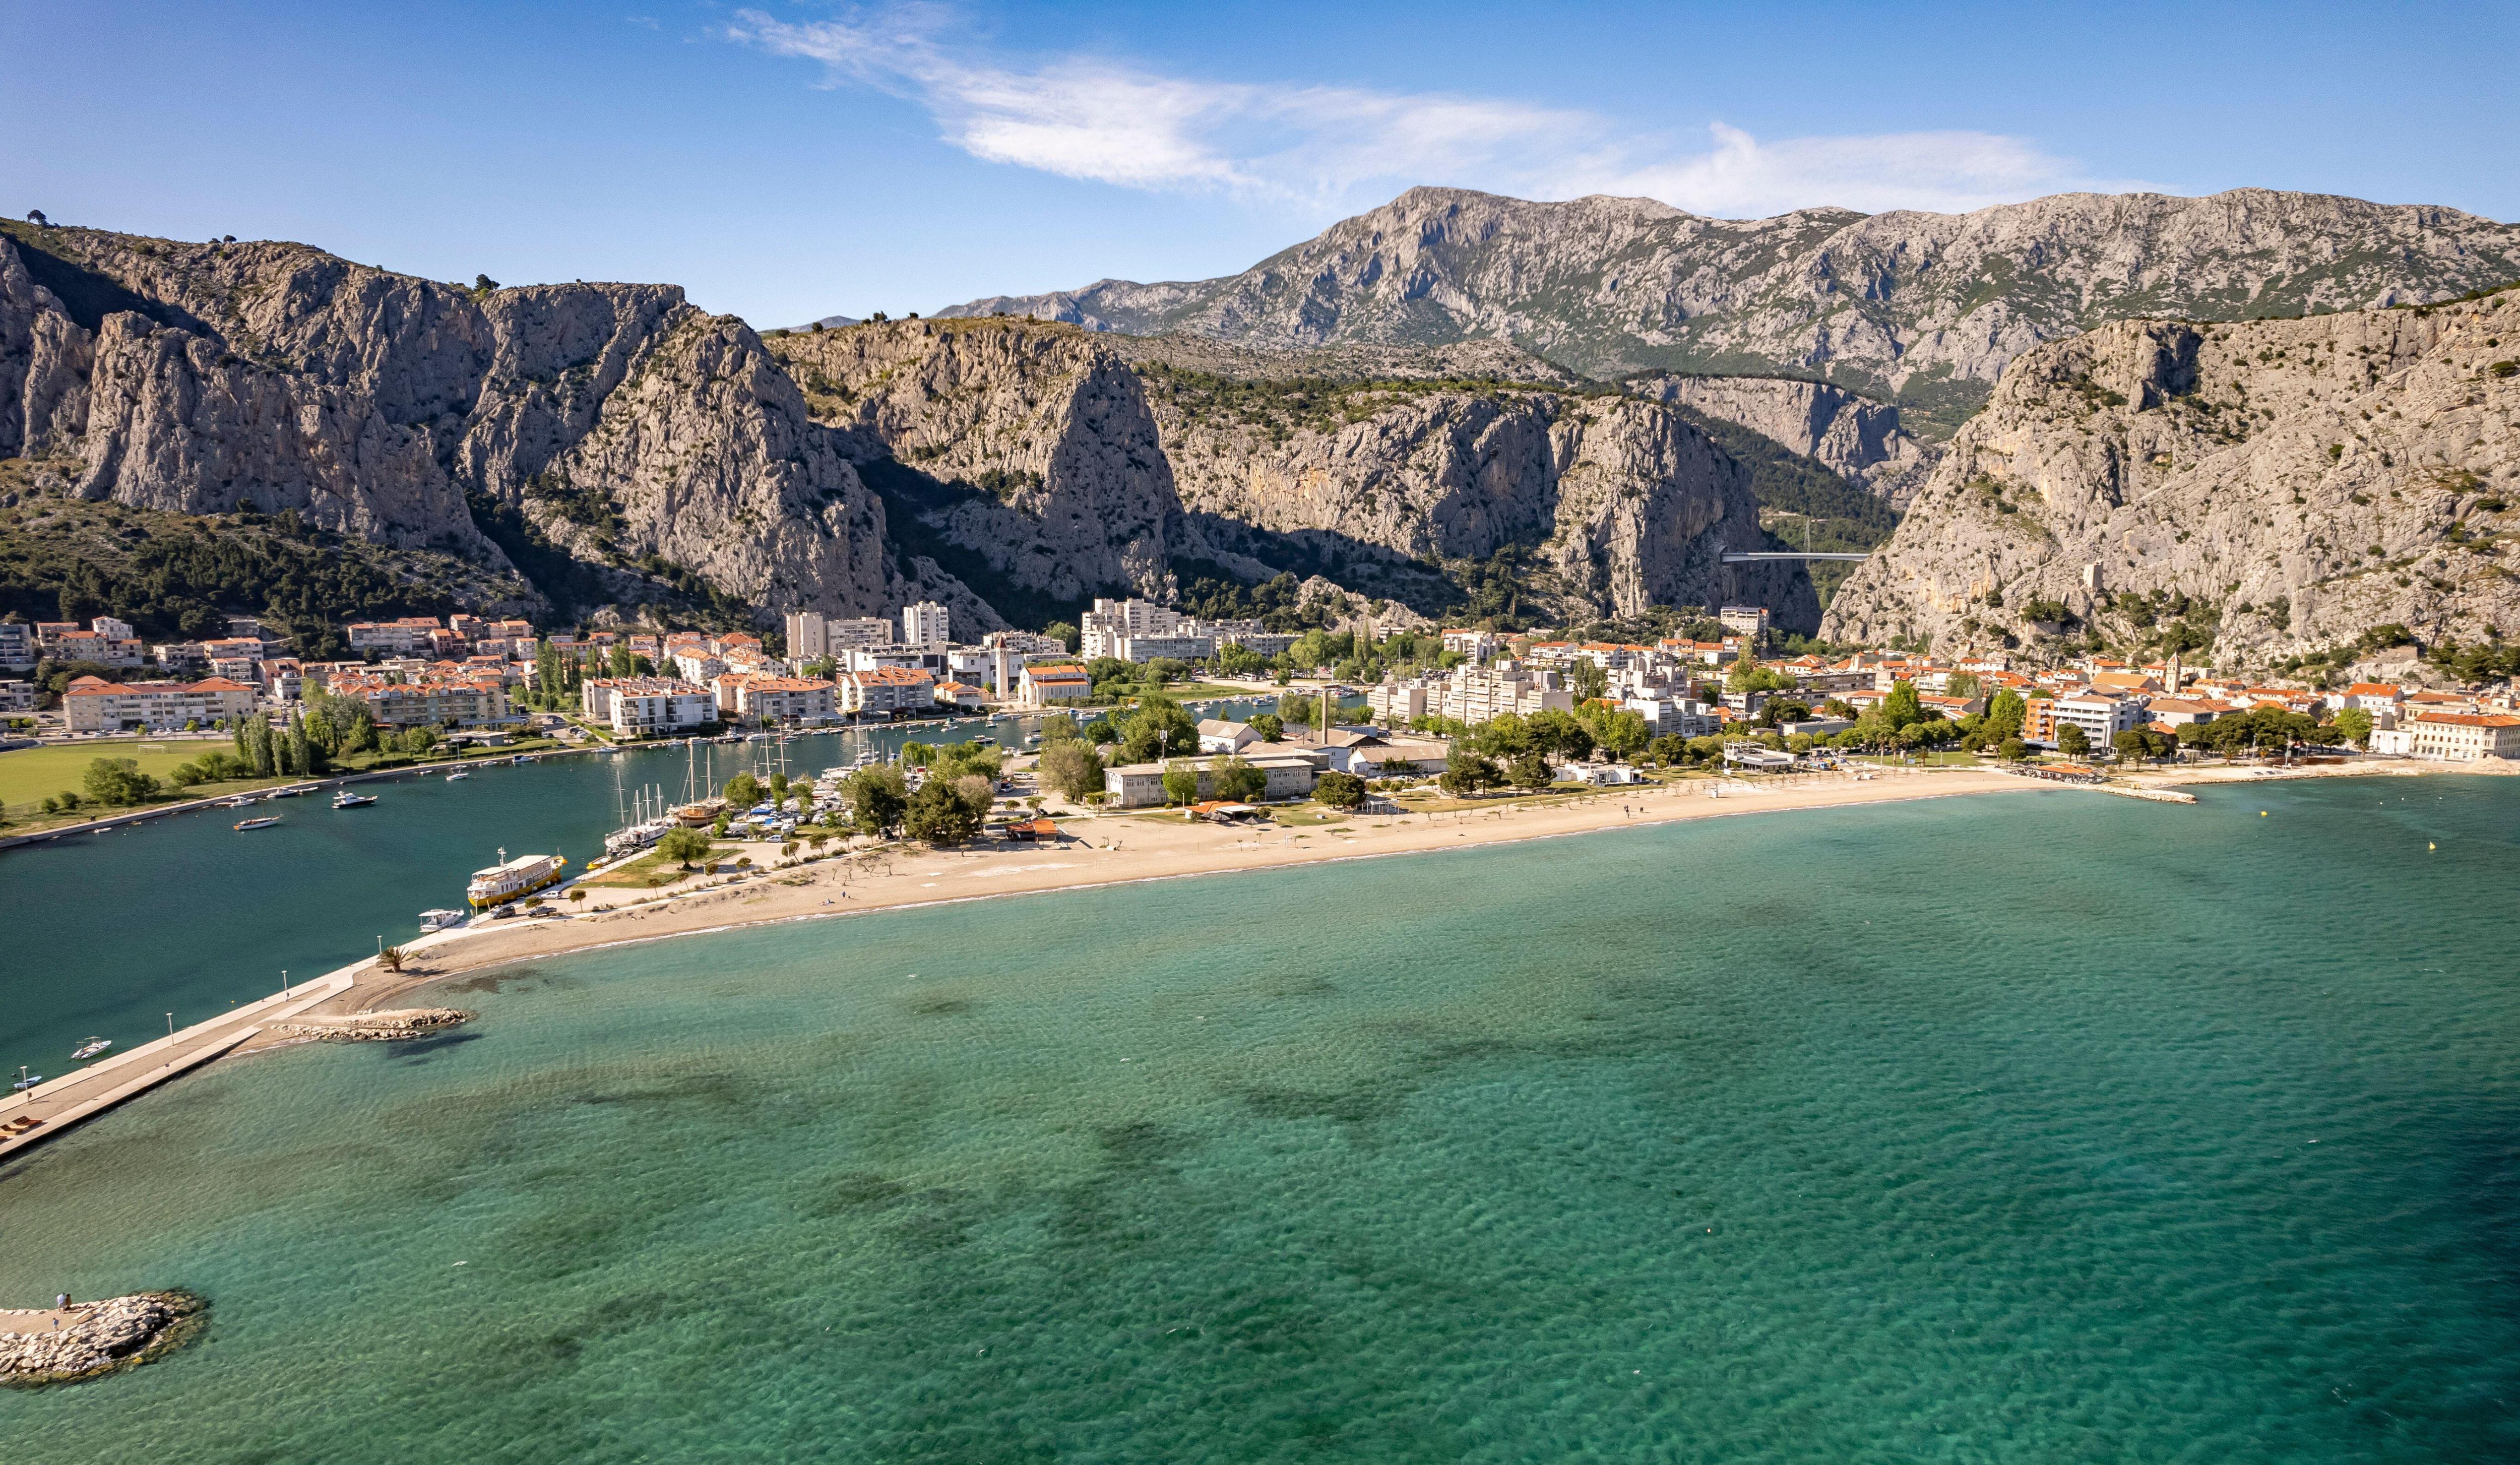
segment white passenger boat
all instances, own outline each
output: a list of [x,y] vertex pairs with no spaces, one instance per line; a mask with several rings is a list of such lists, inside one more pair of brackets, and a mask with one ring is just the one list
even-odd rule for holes
[[422,931],[426,934],[431,934],[461,924],[467,917],[468,912],[449,910],[438,909],[424,911],[420,913]]
[[500,864],[474,873],[468,886],[468,903],[476,910],[501,906],[558,883],[567,861],[559,855],[529,855],[511,860],[503,848],[499,851]]

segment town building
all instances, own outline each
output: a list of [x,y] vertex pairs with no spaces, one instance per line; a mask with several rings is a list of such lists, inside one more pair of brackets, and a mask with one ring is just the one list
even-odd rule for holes
[[1072,663],[1044,663],[1023,665],[1018,674],[1018,699],[1023,706],[1038,707],[1089,699],[1092,693],[1091,680],[1083,666]]
[[17,716],[31,714],[36,710],[36,691],[32,682],[14,680],[0,680],[0,715]]
[[1388,682],[1369,688],[1366,694],[1370,712],[1378,720],[1406,724],[1428,714],[1430,688],[1425,682],[1414,681],[1408,683]]
[[[1266,779],[1262,798],[1270,800],[1304,798],[1312,793],[1323,766],[1317,755],[1287,754],[1247,756],[1243,760]],[[1162,805],[1167,802],[1161,779],[1169,764],[1154,762],[1113,767],[1105,770],[1105,789],[1108,805],[1121,808],[1137,808]],[[1216,798],[1216,775],[1210,765],[1215,759],[1188,763],[1198,775],[1198,800]]]
[[1502,639],[1494,633],[1478,630],[1458,629],[1443,631],[1440,636],[1445,650],[1459,653],[1474,663],[1483,663],[1497,653],[1503,644]]
[[788,612],[784,619],[786,648],[788,658],[798,662],[820,660],[829,654],[828,621],[820,612],[799,610]]
[[345,638],[351,652],[363,655],[411,654],[428,650],[431,632],[441,629],[435,617],[406,617],[391,621],[351,623],[344,627]]
[[621,679],[589,679],[581,685],[581,709],[587,720],[605,725],[620,737],[680,734],[717,723],[718,709],[711,693],[698,686],[669,678],[636,677]]
[[933,709],[935,680],[926,670],[892,667],[843,672],[836,680],[838,713],[851,716],[891,716],[904,712],[925,712]]
[[109,732],[134,730],[174,731],[191,722],[205,725],[249,717],[255,709],[257,694],[252,687],[215,677],[192,683],[165,682],[112,683],[96,677],[81,677],[70,683],[62,699],[66,725],[70,732]]
[[1756,639],[1769,629],[1770,611],[1766,606],[1727,605],[1720,608],[1717,618],[1725,628],[1746,638]]
[[906,644],[943,646],[950,644],[950,613],[945,605],[932,601],[922,601],[903,606],[901,613],[902,639]]
[[949,706],[958,711],[976,711],[985,709],[989,699],[989,693],[984,688],[960,681],[946,681],[935,685],[933,691],[934,700],[941,706]]
[[0,669],[24,670],[33,668],[41,658],[41,651],[32,627],[24,623],[0,621]]
[[1508,661],[1490,667],[1455,667],[1438,695],[1430,694],[1425,712],[1474,726],[1508,712],[1527,717],[1542,710],[1573,711],[1573,692],[1558,686],[1558,674],[1546,670],[1521,668]]
[[2090,688],[2048,698],[2034,698],[2027,701],[2021,737],[2026,742],[2054,747],[2063,726],[2078,726],[2094,747],[2110,746],[2117,733],[2139,727],[2146,719],[2142,700]]
[[788,724],[811,724],[832,722],[838,714],[837,684],[825,680],[763,675],[738,675],[719,679],[719,711],[750,722],[771,721]]
[[2397,752],[2404,756],[2458,762],[2520,757],[2520,715],[2425,711],[2408,716],[2396,730],[2373,732],[2372,750]]

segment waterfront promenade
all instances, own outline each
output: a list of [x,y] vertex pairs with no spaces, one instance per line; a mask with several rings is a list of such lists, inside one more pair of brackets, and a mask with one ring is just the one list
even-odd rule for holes
[[73,1127],[80,1121],[204,1064],[256,1038],[271,1024],[284,1021],[351,989],[357,965],[338,970],[114,1055],[0,1101],[0,1160]]

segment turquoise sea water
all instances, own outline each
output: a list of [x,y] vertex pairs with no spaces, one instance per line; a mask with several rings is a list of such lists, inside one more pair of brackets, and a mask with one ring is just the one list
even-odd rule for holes
[[182,1284],[213,1301],[207,1335],[163,1362],[72,1389],[0,1395],[0,1441],[59,1460],[2479,1461],[2520,1458],[2514,1280],[2520,1037],[2520,782],[2428,777],[2213,791],[2193,810],[2056,792],[1717,821],[1508,847],[957,906],[667,942],[542,963],[456,994],[482,1021],[430,1045],[304,1047],[210,1070],[0,1170],[0,1300]]

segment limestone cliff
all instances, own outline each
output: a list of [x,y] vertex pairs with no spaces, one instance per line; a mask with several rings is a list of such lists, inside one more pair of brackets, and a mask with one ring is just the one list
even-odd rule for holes
[[1903,509],[1922,485],[1941,450],[1920,442],[1901,424],[1898,407],[1827,384],[1792,378],[1654,374],[1630,381],[1631,390],[1654,400],[1674,403],[1759,432],[1791,452],[1812,459],[1856,486]]
[[776,336],[768,343],[804,386],[818,421],[835,427],[848,457],[877,476],[893,503],[980,565],[966,575],[1045,602],[1069,604],[1110,592],[1161,593],[1172,556],[1184,549],[1171,471],[1136,373],[1084,333],[1016,322],[905,322]]
[[2139,648],[2178,641],[2209,644],[2216,660],[2239,666],[2336,648],[2384,624],[2465,644],[2520,631],[2520,584],[2509,565],[2520,532],[2520,289],[2476,301],[2236,324],[2128,322],[2037,349],[2015,363],[1987,408],[1961,430],[1889,544],[1832,600],[1823,634],[1848,641],[1919,636],[1946,649],[2058,634]]
[[951,315],[1020,314],[1138,334],[1179,332],[1264,347],[1372,342],[1423,345],[1476,339],[1504,340],[1602,378],[1644,370],[1816,376],[1929,410],[1925,423],[1943,437],[1983,398],[2007,362],[2038,343],[2140,314],[2228,320],[2439,298],[2520,278],[2520,228],[2431,205],[2383,205],[2328,196],[2241,189],[2204,199],[2070,194],[1957,214],[1803,209],[1758,221],[1699,217],[1647,199],[1592,198],[1541,203],[1456,189],[1417,188],[1229,278],[1149,285],[1111,280],[1050,295],[991,297],[946,308]]
[[[743,325],[698,312],[673,286],[579,284],[469,289],[354,264],[297,244],[179,242],[12,224],[0,244],[0,453],[75,459],[81,495],[185,513],[295,510],[316,526],[388,545],[442,549],[505,572],[513,550],[553,593],[573,601],[695,601],[724,613],[762,619],[797,604],[860,614],[922,593],[956,602],[966,624],[989,627],[995,618],[950,576],[889,543],[881,505],[855,477],[834,435],[813,422],[794,384]],[[475,525],[481,514],[503,536],[496,546]]]
[[[1587,395],[1508,382],[1384,375],[1392,367],[1460,371],[1475,351],[1433,362],[1387,353],[1265,352],[1107,336],[1027,320],[953,320],[775,335],[768,343],[803,383],[818,419],[838,428],[903,526],[913,516],[941,540],[938,552],[1004,604],[1030,596],[1060,605],[1114,589],[1160,595],[1176,566],[1212,565],[1246,579],[1321,575],[1368,596],[1439,610],[1451,593],[1442,568],[1512,548],[1527,554],[1558,610],[1572,618],[1640,611],[1650,603],[1709,603],[1756,589],[1806,629],[1818,619],[1807,582],[1790,570],[1723,568],[1720,550],[1764,545],[1743,469],[1671,410],[1599,388]],[[1564,377],[1535,361],[1530,376]]]

